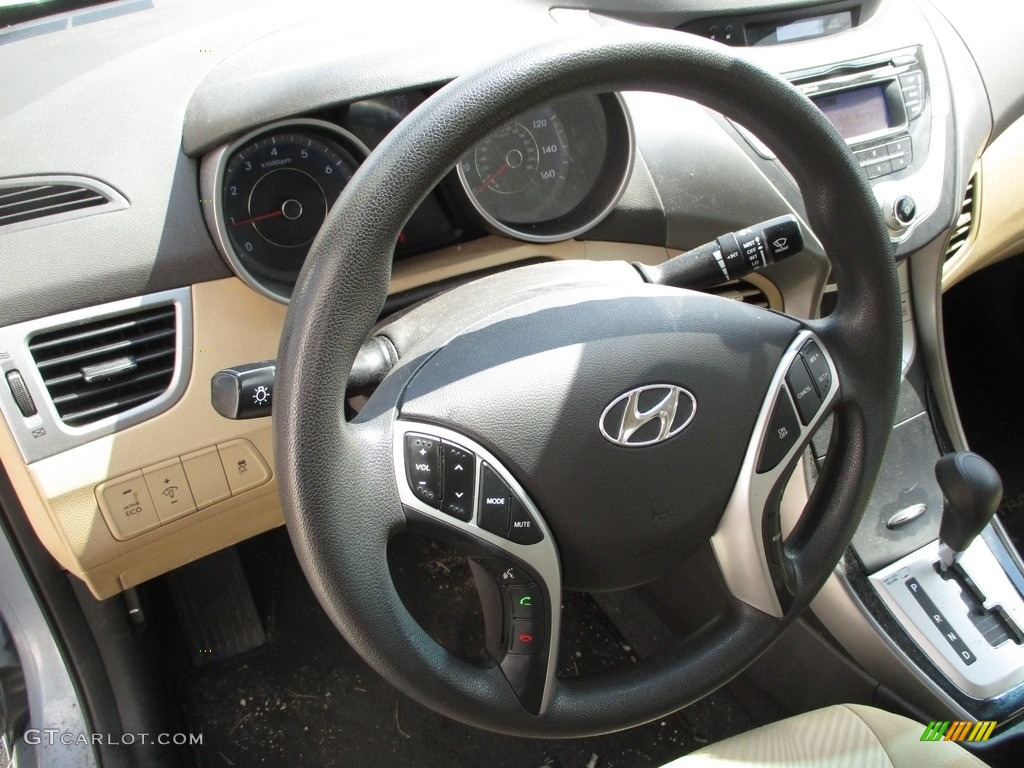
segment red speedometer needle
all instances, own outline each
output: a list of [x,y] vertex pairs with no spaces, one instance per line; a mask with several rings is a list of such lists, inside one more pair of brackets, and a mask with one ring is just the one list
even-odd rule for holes
[[283,210],[278,210],[255,216],[246,219],[238,222],[235,222],[229,225],[230,228],[234,228],[283,215]]
[[475,189],[474,193],[479,194],[493,182],[502,176],[510,167],[507,161],[505,162],[495,171],[485,179],[479,187]]

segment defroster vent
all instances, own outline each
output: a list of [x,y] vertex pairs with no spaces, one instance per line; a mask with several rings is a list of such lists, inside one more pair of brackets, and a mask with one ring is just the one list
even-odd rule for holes
[[129,207],[125,198],[107,185],[91,178],[70,176],[40,176],[0,179],[0,232],[22,229]]
[[175,304],[144,308],[35,335],[29,341],[29,349],[60,418],[67,426],[80,427],[119,414],[155,399],[168,390],[174,377],[177,345]]

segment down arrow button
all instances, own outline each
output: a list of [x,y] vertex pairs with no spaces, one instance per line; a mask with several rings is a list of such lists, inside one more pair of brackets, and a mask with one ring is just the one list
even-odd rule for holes
[[443,485],[441,511],[466,522],[471,521],[474,507],[475,475],[475,456],[467,450],[445,441],[442,446]]

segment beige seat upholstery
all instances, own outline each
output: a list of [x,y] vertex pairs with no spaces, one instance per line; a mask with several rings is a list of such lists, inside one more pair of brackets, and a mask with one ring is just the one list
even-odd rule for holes
[[846,704],[833,706],[803,714],[718,742],[670,763],[662,768],[773,768],[787,766],[810,768],[983,768],[985,764],[956,743],[947,741],[925,742],[920,741],[925,726],[909,719],[869,706]]

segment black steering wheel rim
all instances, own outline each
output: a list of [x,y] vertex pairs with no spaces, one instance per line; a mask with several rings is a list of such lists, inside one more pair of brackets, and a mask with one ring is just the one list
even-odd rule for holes
[[[444,87],[394,130],[357,173],[327,218],[294,291],[280,347],[274,426],[278,481],[290,536],[314,592],[345,638],[380,673],[412,697],[456,719],[496,731],[533,736],[580,736],[636,725],[682,707],[730,679],[759,655],[809,602],[847,548],[881,463],[895,405],[900,356],[899,296],[889,240],[869,185],[844,143],[821,113],[788,83],[725,49],[676,33],[626,29],[549,42],[487,66]],[[652,90],[699,101],[754,131],[778,156],[801,187],[809,221],[829,255],[840,289],[837,309],[827,319],[808,324],[832,353],[842,384],[832,456],[815,493],[813,524],[800,527],[789,543],[796,595],[785,617],[775,618],[737,600],[714,621],[668,652],[609,677],[558,682],[545,713],[538,717],[523,710],[498,671],[458,659],[433,642],[407,613],[389,578],[386,553],[388,539],[406,525],[392,469],[390,435],[396,414],[371,408],[355,422],[345,420],[345,396],[351,364],[381,310],[388,289],[394,243],[411,212],[471,145],[527,108],[572,91]]]

